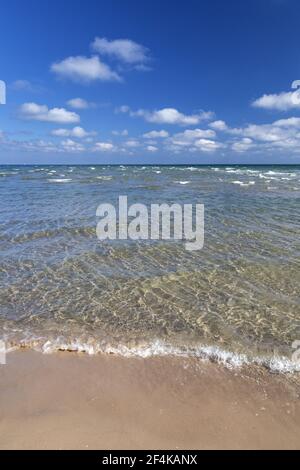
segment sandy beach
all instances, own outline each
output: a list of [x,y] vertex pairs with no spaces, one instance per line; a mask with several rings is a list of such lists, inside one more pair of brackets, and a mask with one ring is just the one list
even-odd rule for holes
[[26,350],[21,350],[8,354],[7,365],[1,366],[0,383],[0,449],[224,449],[300,449],[300,419],[299,382],[296,375],[272,374],[265,369],[256,367],[229,370],[223,366],[194,359],[163,357],[131,359],[108,355],[91,356],[64,352],[48,355]]

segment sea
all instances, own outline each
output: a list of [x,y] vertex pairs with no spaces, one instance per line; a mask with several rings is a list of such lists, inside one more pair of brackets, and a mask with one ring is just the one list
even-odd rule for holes
[[[57,165],[19,166],[0,166],[0,339],[7,349],[32,348],[47,353],[66,351],[90,354],[116,354],[128,357],[146,357],[156,355],[190,356],[221,363],[230,368],[257,364],[278,372],[300,372],[300,166],[216,166]],[[183,240],[98,240],[96,232],[97,221],[96,210],[102,202],[117,206],[119,195],[126,195],[129,204],[140,203],[150,207],[151,203],[205,204],[205,244],[201,250],[187,251]]]

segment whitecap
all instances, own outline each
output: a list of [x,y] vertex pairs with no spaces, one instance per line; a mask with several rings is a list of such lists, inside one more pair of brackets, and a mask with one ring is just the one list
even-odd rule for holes
[[246,187],[250,186],[255,185],[255,181],[250,181],[247,183],[240,181],[232,181],[232,184],[236,184],[241,186]]
[[58,179],[48,179],[48,182],[55,183],[68,183],[72,181],[72,179],[68,178],[70,179],[65,178],[62,178]]
[[112,178],[112,176],[98,176],[95,178],[106,181],[107,180],[111,180]]

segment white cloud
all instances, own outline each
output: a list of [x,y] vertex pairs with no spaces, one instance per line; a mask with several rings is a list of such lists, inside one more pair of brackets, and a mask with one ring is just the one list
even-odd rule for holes
[[236,142],[232,145],[232,149],[237,152],[243,152],[248,150],[252,147],[253,143],[253,140],[249,138],[244,138],[239,141]]
[[276,126],[274,122],[273,124],[260,124],[262,125],[250,124],[242,129],[233,129],[232,133],[237,135],[239,134],[259,141],[272,142],[284,139],[291,133],[280,126]]
[[274,126],[288,128],[299,128],[300,130],[300,118],[292,117],[291,118],[283,119],[278,120],[273,123]]
[[249,124],[243,128],[227,128],[226,132],[235,136],[240,136],[240,140],[233,142],[231,149],[240,152],[251,149],[250,148],[261,151],[275,149],[288,149],[294,151],[300,151],[300,118],[291,117],[286,119],[281,119],[268,124]]
[[83,82],[87,83],[98,80],[103,81],[121,81],[121,77],[106,64],[102,62],[97,56],[90,57],[90,58],[82,56],[78,56],[74,57],[69,57],[61,61],[51,65],[51,71],[64,78],[68,78],[74,81]]
[[17,148],[21,148],[23,150],[36,152],[34,151],[43,152],[47,152],[45,153],[59,151],[59,149],[52,143],[54,142],[48,142],[41,139],[42,140],[21,141],[16,141],[12,142],[13,147]]
[[216,120],[218,121],[211,122],[209,125],[212,129],[220,131],[224,131],[228,128],[226,123],[222,120]]
[[206,152],[213,152],[222,147],[223,145],[220,143],[209,139],[205,139],[201,138],[202,139],[199,139],[194,142],[194,146],[201,151]]
[[19,111],[19,115],[22,119],[40,121],[44,122],[63,123],[76,123],[80,121],[79,115],[73,112],[68,111],[63,108],[54,108],[50,109],[45,105],[40,105],[32,102],[30,103],[25,103],[20,107]]
[[117,109],[117,112],[128,113],[133,117],[143,117],[146,121],[157,124],[169,124],[185,126],[190,125],[197,125],[201,121],[206,120],[212,118],[213,114],[212,112],[206,112],[202,111],[197,114],[187,115],[180,112],[174,108],[164,108],[159,110],[151,111],[141,109],[137,111],[132,111],[129,107],[125,105]]
[[177,133],[172,136],[166,141],[168,150],[177,152],[182,150],[183,148],[188,151],[195,152],[195,151],[212,152],[224,146],[223,144],[214,140],[216,134],[213,129],[188,129],[183,132]]
[[145,148],[150,152],[154,152],[158,151],[158,148],[157,147],[152,145],[149,145]]
[[61,142],[62,149],[68,152],[81,152],[85,150],[85,147],[81,144],[70,139],[68,139]]
[[94,144],[93,151],[102,151],[100,152],[110,151],[114,150],[114,145],[112,143],[106,142],[98,142]]
[[125,142],[125,146],[131,148],[135,148],[140,146],[140,142],[139,144],[138,140],[134,139],[130,139]]
[[64,140],[59,143],[55,143],[51,141],[46,141],[42,139],[36,139],[32,140],[28,140],[24,141],[16,140],[8,140],[5,142],[9,148],[14,150],[43,153],[52,153],[77,152],[81,152],[86,150],[82,144],[75,142],[70,139]]
[[172,144],[181,147],[193,145],[194,143],[197,139],[206,138],[214,138],[215,136],[215,131],[210,129],[205,130],[201,129],[191,129],[193,130],[188,129],[183,132],[179,133],[173,135],[171,139]]
[[167,131],[163,130],[158,131],[154,130],[149,132],[148,132],[144,134],[143,133],[143,137],[149,139],[162,138],[166,138],[170,135],[169,134]]
[[279,94],[268,94],[270,95],[265,94],[261,97],[256,100],[251,105],[258,108],[273,110],[286,111],[292,109],[300,109],[300,92],[297,90],[293,92],[283,92]]
[[117,59],[128,64],[142,64],[148,60],[148,49],[145,47],[129,39],[124,39],[110,40],[103,38],[96,37],[92,44],[92,48],[101,55],[101,54],[116,58]]
[[72,108],[81,110],[86,109],[93,107],[94,107],[94,103],[91,103],[81,98],[74,98],[67,101],[67,105]]
[[136,113],[139,116],[143,116],[146,121],[159,124],[167,124],[190,125],[195,125],[205,118],[202,114],[186,115],[180,112],[174,108],[166,108],[152,112],[141,110]]
[[66,129],[60,128],[62,129],[56,129],[51,132],[52,135],[57,136],[66,137],[85,138],[91,136],[96,135],[96,132],[93,131],[89,132],[85,130],[81,127],[77,126],[72,129]]

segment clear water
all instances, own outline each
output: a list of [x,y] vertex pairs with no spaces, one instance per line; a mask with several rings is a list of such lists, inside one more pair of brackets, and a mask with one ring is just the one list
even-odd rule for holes
[[[39,347],[47,351],[59,349],[76,349],[91,352],[103,351],[130,354],[161,354],[166,353],[206,355],[233,361],[238,358],[269,363],[279,358],[290,364],[293,341],[300,340],[300,236],[300,166],[211,167],[153,166],[1,166],[0,174],[0,337],[11,344]],[[102,202],[117,203],[118,195],[128,195],[128,203],[205,203],[205,245],[201,251],[187,252],[183,241],[157,242],[97,241],[95,208]]]

